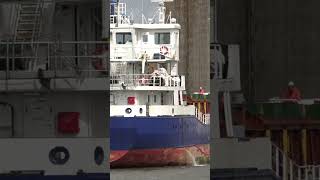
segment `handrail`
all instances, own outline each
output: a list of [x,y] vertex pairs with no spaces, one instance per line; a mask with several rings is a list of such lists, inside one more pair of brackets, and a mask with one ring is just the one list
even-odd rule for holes
[[126,86],[136,86],[134,87],[141,86],[149,86],[168,87],[182,87],[183,83],[181,82],[182,78],[180,77],[166,76],[162,76],[150,74],[111,74],[110,77],[110,85],[113,86],[121,85]]
[[276,175],[278,177],[282,180],[320,180],[320,165],[300,165],[296,164],[293,160],[288,157],[288,155],[273,143],[272,144],[272,169]]
[[[163,58],[167,59],[172,59],[177,60],[178,58],[178,54],[179,48],[171,44],[165,45],[168,49],[168,52],[165,54],[161,54],[160,49],[161,45],[147,45],[149,46],[138,45],[138,46],[130,44],[126,45],[127,44],[123,44],[119,45],[114,45],[110,50],[110,59],[113,60],[117,60],[120,56],[122,60],[123,59],[143,59],[144,54],[147,54],[147,60],[154,59],[153,55],[158,54],[165,57]],[[160,59],[163,57],[157,57]]]
[[207,125],[210,124],[210,114],[205,114],[201,112],[197,107],[196,109],[195,114],[198,120],[202,123]]
[[[6,71],[9,75],[9,72],[37,72],[38,69],[40,67],[46,71],[66,71],[75,72],[73,71],[82,72],[87,72],[90,74],[83,74],[80,76],[92,76],[91,72],[102,72],[107,76],[108,66],[108,53],[100,52],[97,55],[97,46],[103,46],[108,47],[110,43],[102,41],[65,41],[53,42],[49,41],[45,42],[23,42],[8,41],[4,42],[0,42],[0,71]],[[30,53],[30,48],[35,44],[42,48],[39,50],[39,54],[37,55],[31,52]],[[32,61],[37,61],[38,68],[34,68],[30,71],[30,67],[28,67]],[[81,51],[76,53],[74,49],[74,45],[76,43]],[[106,47],[105,51],[108,51]]]

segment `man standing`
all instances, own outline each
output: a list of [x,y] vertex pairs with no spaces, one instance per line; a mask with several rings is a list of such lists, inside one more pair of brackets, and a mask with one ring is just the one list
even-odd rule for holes
[[294,82],[290,81],[288,84],[288,86],[284,92],[283,91],[282,98],[286,99],[301,100],[301,94],[300,90],[296,87],[295,88]]

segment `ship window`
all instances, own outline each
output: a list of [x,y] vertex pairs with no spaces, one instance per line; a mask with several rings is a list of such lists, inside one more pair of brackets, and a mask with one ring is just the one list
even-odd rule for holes
[[155,95],[154,95],[154,103],[158,102],[157,101],[156,98],[157,100],[157,96]]
[[132,37],[131,33],[116,33],[116,40],[117,44],[122,44],[131,43],[132,41]]
[[148,42],[148,35],[146,34],[144,35],[143,36],[143,42],[146,42],[144,43]]
[[150,103],[150,96],[148,94],[148,103]]
[[155,33],[155,44],[170,44],[170,33]]

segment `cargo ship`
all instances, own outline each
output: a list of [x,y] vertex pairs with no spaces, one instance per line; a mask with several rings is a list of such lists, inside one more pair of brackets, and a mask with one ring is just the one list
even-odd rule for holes
[[[97,54],[98,48],[109,47],[109,43],[103,40],[110,35],[102,36],[101,31],[110,31],[99,26],[90,26],[96,22],[89,18],[96,11],[102,11],[103,7],[109,7],[108,1],[94,1],[90,0],[68,1],[34,0],[18,1],[0,1],[1,22],[0,41],[0,142],[1,146],[0,153],[0,179],[25,180],[51,180],[55,179],[68,180],[88,180],[109,179],[109,145],[108,129],[108,104],[105,100],[108,96],[108,70],[106,66],[109,58],[106,54]],[[103,18],[99,15],[95,20],[101,23]],[[108,11],[102,14],[108,15]]]
[[146,18],[142,15],[142,23],[135,23],[126,11],[126,2],[112,1],[110,5],[111,14],[110,19],[110,132],[110,164],[110,168],[125,167],[134,167],[180,165],[191,165],[197,162],[208,160],[209,156],[209,146],[210,132],[209,127],[210,115],[193,104],[189,105],[185,102],[184,94],[186,90],[184,76],[178,74],[179,54],[179,32],[181,28],[176,19],[171,17],[171,12],[167,18],[164,0],[154,1],[159,4],[155,18]]

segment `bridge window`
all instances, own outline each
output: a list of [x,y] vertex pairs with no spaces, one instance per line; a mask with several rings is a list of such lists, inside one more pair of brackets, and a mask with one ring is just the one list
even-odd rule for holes
[[170,33],[155,33],[155,44],[170,44]]
[[131,33],[116,33],[116,40],[117,44],[122,44],[131,43],[132,41],[132,37]]
[[145,34],[143,36],[143,42],[146,43],[148,42],[148,36],[149,35]]

